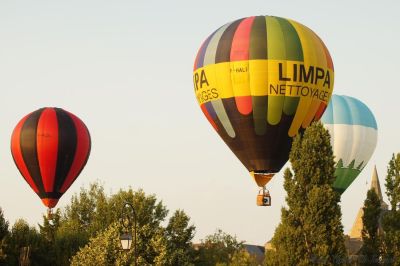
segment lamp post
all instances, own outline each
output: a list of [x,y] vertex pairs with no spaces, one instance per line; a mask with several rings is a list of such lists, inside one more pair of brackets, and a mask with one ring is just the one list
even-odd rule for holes
[[132,242],[132,220],[133,218],[134,232],[134,265],[137,266],[137,241],[136,243],[137,235],[137,219],[136,212],[132,204],[125,202],[122,209],[121,216],[121,223],[124,229],[124,231],[120,236],[121,245],[123,250],[130,250]]

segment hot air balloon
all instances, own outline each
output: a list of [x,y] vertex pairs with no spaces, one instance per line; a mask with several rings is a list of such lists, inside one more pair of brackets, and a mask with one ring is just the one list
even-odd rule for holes
[[[254,16],[237,20],[222,26],[209,36],[200,47],[194,63],[193,82],[197,100],[203,113],[219,135],[248,170],[258,185],[263,188],[263,196],[270,196],[265,186],[287,161],[293,136],[310,125],[312,121],[319,120],[325,109],[333,90],[334,73],[333,64],[329,53],[323,42],[312,30],[292,20],[270,16]],[[261,196],[257,197],[266,201],[257,205],[269,205],[270,198]]]
[[342,194],[351,184],[360,173],[368,162],[374,152],[377,142],[377,124],[374,116],[368,107],[358,99],[352,97],[346,96],[333,95],[327,108],[321,120],[325,127],[329,132],[331,136],[331,143],[336,162],[335,169],[335,180],[333,187]]
[[40,198],[45,206],[49,207],[49,215],[51,212],[51,208],[55,207],[59,199],[63,195],[76,179],[84,167],[88,159],[91,146],[91,141],[89,132],[86,126],[78,117],[71,113],[59,108],[42,108],[29,114],[20,120],[12,133],[11,142],[11,150],[14,161],[22,176],[33,190]]

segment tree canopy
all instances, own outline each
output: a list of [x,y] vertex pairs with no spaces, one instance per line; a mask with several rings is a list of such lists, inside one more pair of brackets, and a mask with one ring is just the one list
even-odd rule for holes
[[306,129],[303,135],[297,135],[294,139],[289,157],[293,170],[287,168],[284,173],[284,187],[287,193],[286,199],[287,207],[281,210],[281,221],[276,230],[272,240],[272,244],[275,250],[268,250],[266,254],[266,265],[299,265],[322,264],[326,265],[343,264],[347,262],[347,255],[344,243],[343,227],[341,223],[341,212],[339,204],[340,195],[331,188],[334,181],[334,162],[329,133],[323,127],[321,123],[314,123]]
[[362,219],[363,223],[362,235],[363,245],[361,249],[360,259],[359,260],[361,265],[365,265],[378,264],[379,262],[381,247],[380,236],[379,238],[378,232],[381,214],[381,204],[380,200],[378,196],[372,187],[367,193],[367,197],[364,203],[363,211],[363,215]]
[[395,155],[393,154],[391,159],[388,164],[387,175],[385,179],[386,194],[387,194],[390,204],[390,209],[383,214],[382,225],[384,233],[383,238],[383,261],[389,265],[400,265],[400,152]]

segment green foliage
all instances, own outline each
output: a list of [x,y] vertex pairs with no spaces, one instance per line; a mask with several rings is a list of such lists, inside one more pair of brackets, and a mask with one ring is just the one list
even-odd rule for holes
[[[105,194],[103,186],[95,182],[86,189],[82,188],[80,192],[72,197],[71,203],[63,209],[58,209],[53,213],[51,221],[44,215],[43,223],[39,225],[40,234],[34,227],[30,227],[24,220],[18,220],[14,225],[6,240],[4,252],[0,250],[1,258],[5,259],[4,265],[18,265],[21,248],[29,247],[30,251],[29,257],[31,265],[39,265],[43,266],[52,265],[64,266],[72,264],[77,265],[125,265],[133,259],[133,249],[127,253],[121,252],[119,236],[121,231],[119,227],[122,208],[127,201],[134,206],[137,217],[137,252],[139,265],[192,265],[194,253],[191,243],[196,228],[190,224],[190,219],[181,209],[175,212],[165,227],[163,225],[168,214],[166,207],[152,195],[147,195],[141,190],[135,191],[131,189],[119,191],[115,194],[109,196]],[[8,224],[5,220],[0,208],[0,236],[8,234]]]
[[400,211],[389,211],[384,214],[382,221],[382,225],[384,233],[383,238],[383,255],[384,261],[388,262],[388,265],[400,265]]
[[[193,238],[195,227],[189,224],[190,219],[182,210],[176,211],[165,228],[162,225],[168,213],[166,207],[152,195],[147,195],[141,190],[135,192],[130,189],[126,191],[121,190],[117,193],[108,197],[101,196],[101,193],[90,193],[95,197],[97,204],[101,198],[101,205],[91,204],[89,199],[85,195],[85,202],[86,209],[92,209],[92,213],[89,214],[85,209],[69,208],[69,225],[77,225],[78,220],[87,221],[89,227],[96,228],[100,233],[91,237],[87,245],[78,252],[72,259],[72,265],[125,265],[128,261],[133,262],[134,247],[128,253],[120,251],[120,244],[119,237],[121,230],[118,222],[121,215],[122,207],[125,202],[131,203],[135,210],[137,219],[137,247],[138,265],[189,265],[192,260],[193,254],[190,240]],[[108,217],[101,217],[95,213],[101,207],[101,213],[107,213]],[[86,235],[89,235],[92,229],[86,230]],[[74,201],[79,202],[83,197],[79,197]],[[89,224],[94,220],[94,226]],[[81,230],[78,225],[76,230]],[[107,228],[101,228],[106,224]],[[132,228],[132,234],[134,234],[134,228]],[[66,232],[72,232],[69,228]],[[97,247],[101,245],[104,247]]]
[[293,173],[290,169],[286,169],[284,175],[284,187],[287,192],[286,202],[288,207],[281,210],[281,221],[276,230],[272,242],[275,251],[266,251],[266,265],[300,265],[321,264],[326,265],[345,264],[347,260],[347,255],[344,243],[343,227],[341,223],[340,196],[331,188],[334,181],[334,162],[329,133],[324,129],[321,123],[314,123],[306,129],[303,136],[297,135],[293,142],[289,158],[292,165]]
[[5,251],[6,245],[6,237],[7,237],[9,233],[8,229],[9,225],[8,221],[5,220],[3,211],[0,207],[0,265],[6,259],[6,255]]
[[256,266],[260,265],[257,260],[257,258],[253,255],[249,254],[245,249],[241,249],[241,250],[235,252],[232,257],[229,264],[226,265],[233,266]]
[[54,258],[57,265],[64,266],[70,265],[70,260],[72,256],[76,254],[76,252],[88,242],[88,236],[79,231],[67,226],[63,223],[58,229],[56,233],[55,240],[53,248],[54,250]]
[[70,258],[82,247],[88,243],[89,239],[98,233],[106,229],[111,222],[110,215],[106,212],[109,208],[107,201],[107,197],[102,186],[98,183],[92,183],[88,189],[81,188],[80,194],[73,195],[70,204],[66,206],[64,210],[58,210],[54,213],[51,221],[46,217],[44,217],[43,225],[39,225],[41,235],[47,240],[48,244],[51,248],[53,263],[62,266],[66,266],[70,264]]
[[[256,259],[243,249],[243,244],[234,237],[219,230],[215,234],[207,236],[200,249],[195,251],[191,242],[195,232],[195,227],[190,223],[190,219],[184,211],[176,210],[166,223],[168,209],[153,195],[147,195],[141,190],[135,191],[131,189],[119,191],[112,195],[106,195],[102,186],[95,182],[87,189],[82,188],[80,192],[72,197],[71,203],[63,209],[58,209],[52,214],[52,221],[43,215],[43,222],[39,226],[39,231],[29,225],[23,220],[17,221],[6,238],[5,261],[3,265],[18,265],[22,248],[30,248],[29,261],[32,265],[48,266],[53,265],[61,266],[68,265],[132,265],[136,252],[138,265],[182,266],[197,265],[203,266],[212,265],[258,265]],[[137,233],[137,248],[132,247],[130,251],[126,252],[121,250],[119,237],[122,230],[120,221],[122,208],[127,201],[134,206],[137,218],[137,230],[131,229],[132,234]],[[8,223],[1,219],[3,213],[0,213],[0,228],[5,228],[8,233]]]
[[5,220],[3,211],[0,207],[0,240],[4,239],[8,234],[8,229],[9,225],[8,221]]
[[384,233],[383,236],[383,260],[386,264],[391,265],[400,265],[400,155],[399,153],[395,156],[393,153],[392,158],[389,162],[388,166],[387,175],[385,181],[386,193],[388,197],[390,204],[390,210],[384,213],[382,221],[382,225]]
[[393,154],[388,166],[385,186],[386,188],[386,193],[388,197],[392,211],[397,211],[400,207],[400,153],[399,153],[395,155]]
[[48,242],[53,243],[55,239],[55,235],[59,227],[60,223],[61,213],[60,209],[57,209],[56,212],[51,215],[53,220],[49,220],[48,216],[43,216],[43,225],[39,225],[39,228],[41,236],[47,240]]
[[243,242],[238,241],[237,238],[230,235],[219,229],[213,234],[206,237],[204,241],[202,241],[197,251],[197,257],[195,261],[195,265],[209,266],[229,264],[231,259],[235,253],[243,249]]
[[[117,216],[115,209],[110,209],[104,189],[99,183],[94,183],[90,185],[88,190],[81,188],[79,195],[74,195],[71,200],[71,202],[65,209],[62,221],[65,226],[78,231],[88,236],[89,237],[94,235],[99,231],[103,230],[108,227]],[[109,212],[114,212],[114,215],[113,215]]]
[[189,225],[190,218],[181,210],[177,210],[169,220],[169,222],[165,230],[165,234],[167,242],[168,257],[167,264],[170,265],[190,265],[191,263],[194,251],[192,247],[191,239],[192,240],[195,232],[195,228],[193,225]]
[[381,212],[381,203],[379,198],[374,189],[370,189],[367,194],[367,198],[364,202],[363,210],[364,214],[362,218],[363,224],[362,234],[363,244],[360,255],[360,265],[374,265],[378,264],[380,256],[381,245],[380,240],[378,233],[379,224]]
[[35,228],[30,226],[25,220],[19,218],[14,224],[8,237],[6,241],[6,256],[7,254],[5,265],[18,265],[20,260],[21,251],[25,248],[29,248],[30,252],[30,266],[39,265],[41,266],[52,265],[47,251],[49,247],[45,243],[39,233]]
[[110,225],[106,230],[101,232],[95,237],[91,238],[88,244],[84,247],[72,258],[71,262],[71,266],[87,266],[110,265],[127,265],[128,261],[128,258],[132,257],[133,251],[131,250],[128,254],[124,254],[120,249],[119,233],[120,229],[117,223]]

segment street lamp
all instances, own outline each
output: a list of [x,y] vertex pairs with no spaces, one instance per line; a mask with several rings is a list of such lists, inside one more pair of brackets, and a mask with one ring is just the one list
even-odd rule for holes
[[125,202],[122,209],[121,216],[121,223],[125,231],[121,233],[120,238],[121,245],[123,250],[127,250],[128,252],[131,248],[132,240],[132,220],[133,218],[134,230],[134,265],[136,266],[137,264],[137,241],[136,243],[137,235],[137,218],[135,210],[132,204]]

